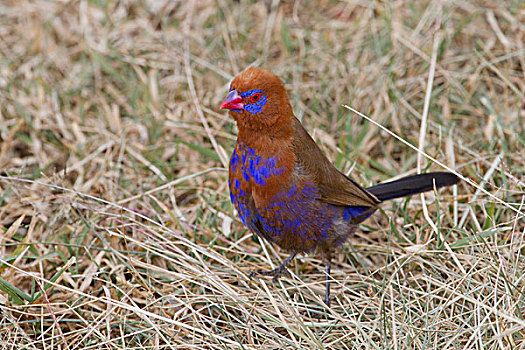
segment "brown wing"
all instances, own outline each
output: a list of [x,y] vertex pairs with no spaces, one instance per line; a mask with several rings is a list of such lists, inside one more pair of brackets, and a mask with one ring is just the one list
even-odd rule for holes
[[307,132],[297,118],[295,118],[295,133],[293,143],[293,148],[299,164],[307,174],[309,174],[320,190],[322,200],[335,205],[348,206],[366,206],[373,207],[377,206],[380,202],[376,197],[339,171],[335,167],[325,156],[315,142]]

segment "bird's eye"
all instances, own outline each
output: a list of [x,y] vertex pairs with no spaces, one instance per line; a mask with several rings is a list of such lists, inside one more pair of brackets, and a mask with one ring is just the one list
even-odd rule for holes
[[252,94],[250,98],[250,101],[253,103],[257,102],[260,98],[262,95],[262,94],[258,92],[253,94]]

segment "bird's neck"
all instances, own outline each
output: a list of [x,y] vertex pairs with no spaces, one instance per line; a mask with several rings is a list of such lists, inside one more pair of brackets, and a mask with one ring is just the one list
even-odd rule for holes
[[253,196],[259,201],[270,198],[281,191],[284,186],[289,183],[289,179],[296,163],[295,155],[292,148],[293,132],[285,129],[277,130],[256,132],[252,131],[245,134],[240,127],[235,153],[232,155],[231,164],[241,164],[238,171],[242,171],[246,178],[252,182],[253,188]]
[[291,123],[278,123],[270,126],[266,125],[262,125],[258,128],[246,128],[239,125],[238,140],[257,152],[262,155],[267,154],[275,154],[280,152],[281,150],[286,149],[290,146],[294,135],[294,129]]

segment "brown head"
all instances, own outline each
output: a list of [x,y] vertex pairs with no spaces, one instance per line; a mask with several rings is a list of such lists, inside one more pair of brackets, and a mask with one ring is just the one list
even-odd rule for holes
[[230,114],[235,120],[238,126],[240,134],[251,133],[261,133],[270,134],[279,133],[282,128],[288,129],[292,125],[293,115],[292,109],[283,82],[275,75],[269,71],[261,68],[250,67],[245,70],[234,78],[230,86],[230,91],[219,108],[230,110]]

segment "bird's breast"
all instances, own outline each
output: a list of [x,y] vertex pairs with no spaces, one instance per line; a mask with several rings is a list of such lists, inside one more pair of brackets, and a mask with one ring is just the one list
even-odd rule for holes
[[289,180],[295,159],[291,159],[289,152],[285,149],[277,149],[273,152],[266,149],[260,151],[247,145],[247,144],[239,140],[235,148],[230,161],[230,179],[234,178],[234,186],[244,191],[254,191],[266,197],[279,193],[283,184]]
[[257,231],[255,227],[256,213],[256,208],[264,205],[263,202],[268,201],[276,194],[280,192],[282,188],[288,181],[291,166],[287,165],[287,158],[283,155],[284,151],[275,151],[271,152],[271,147],[267,147],[261,151],[249,146],[244,142],[239,140],[236,145],[230,160],[229,175],[230,196],[232,202],[236,208],[243,223],[252,230]]
[[292,159],[288,159],[286,152],[275,152],[268,154],[262,154],[238,141],[230,162],[230,193],[232,202],[236,208],[242,221],[248,228],[285,249],[296,251],[310,251],[316,248],[319,243],[326,240],[330,240],[338,244],[344,241],[357,221],[361,221],[365,219],[363,215],[370,208],[362,207],[349,207],[335,206],[325,202],[321,199],[320,190],[311,177]]

